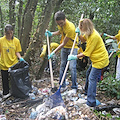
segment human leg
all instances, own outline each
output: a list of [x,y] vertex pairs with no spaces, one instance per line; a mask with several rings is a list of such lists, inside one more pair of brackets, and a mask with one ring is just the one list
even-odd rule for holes
[[[64,72],[67,62],[68,55],[67,54],[67,48],[62,48],[61,51],[61,59],[60,72],[59,78],[60,78],[59,84],[60,84],[63,76]],[[66,74],[63,82],[62,87],[66,87],[66,81],[65,83],[66,76]]]
[[119,80],[120,80],[120,59],[119,57],[117,61],[116,72],[116,79]]
[[[78,85],[77,87],[77,74],[76,67],[77,61],[75,60],[71,60],[69,66],[69,67],[71,74],[72,84],[71,88],[73,89],[77,89]],[[73,55],[77,55],[77,49],[74,49],[73,51]],[[69,49],[69,55],[71,50],[72,49]]]
[[92,68],[89,75],[88,79],[89,81],[87,95],[87,105],[91,107],[97,106],[96,105],[96,97],[95,99],[96,95],[96,89],[97,85],[98,77],[101,72],[101,69],[99,69],[92,67]]
[[89,84],[88,79],[92,66],[92,64],[91,64],[88,69],[86,73],[86,77],[85,88],[85,95],[87,95],[88,87],[88,82]]
[[7,95],[9,92],[9,83],[8,74],[8,70],[1,70],[2,82],[3,91],[3,95]]

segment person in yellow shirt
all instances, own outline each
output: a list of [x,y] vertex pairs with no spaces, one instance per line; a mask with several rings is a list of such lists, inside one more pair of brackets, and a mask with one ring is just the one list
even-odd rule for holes
[[[61,40],[61,44],[52,52],[48,58],[48,59],[52,58],[55,53],[57,53],[60,49],[61,51],[61,58],[60,73],[60,77],[59,77],[60,79],[59,83],[61,82],[63,75],[67,62],[68,55],[69,55],[76,35],[75,30],[75,28],[74,24],[67,19],[66,18],[65,13],[61,11],[59,11],[55,13],[55,20],[58,26],[56,27],[58,27],[58,31],[53,32],[47,31],[46,30],[45,35],[46,37],[48,33],[49,38],[51,36],[58,35],[62,35]],[[69,65],[69,70],[71,71],[72,87],[71,85],[72,90],[70,92],[74,94],[75,92],[76,94],[77,86],[77,82],[76,75],[77,77],[76,70],[76,60],[72,60],[74,61],[71,61]],[[61,92],[67,89],[65,79],[67,78],[65,77],[64,81],[61,87]],[[73,54],[76,55],[77,55],[77,47],[78,49],[77,43],[74,48]]]
[[5,27],[5,34],[4,36],[0,38],[0,65],[2,80],[3,94],[3,98],[5,98],[9,96],[10,96],[9,89],[9,78],[8,80],[9,76],[8,69],[12,66],[18,62],[18,58],[21,60],[19,61],[24,61],[24,60],[21,56],[19,52],[21,52],[21,46],[19,40],[15,37],[13,35],[13,29],[12,25],[8,24]]
[[[88,56],[90,59],[92,63],[89,67],[86,73],[86,83],[85,88],[87,96],[87,103],[86,101],[87,106],[94,107],[100,104],[102,104],[95,98],[96,96],[96,88],[99,75],[100,77],[101,71],[104,67],[108,66],[109,62],[109,60],[108,53],[106,49],[103,41],[101,37],[97,31],[95,29],[93,24],[91,20],[86,18],[80,21],[79,26],[80,27],[76,28],[76,32],[77,32],[81,41],[86,41],[86,48],[84,52],[77,55],[70,55],[68,56],[68,60],[72,60],[77,59],[81,57]],[[81,34],[82,33],[84,33],[83,37]],[[81,30],[81,33],[80,32]]]
[[[50,53],[59,46],[59,44],[54,42],[53,41],[50,45]],[[42,53],[40,54],[40,58],[44,58],[46,53],[47,47],[47,45],[43,45],[42,49]],[[54,55],[52,61],[52,67],[54,71],[56,64],[56,55]],[[45,69],[46,72],[50,72],[49,65],[49,60],[48,63]]]
[[[104,36],[106,36],[112,39],[117,40],[118,48],[119,49],[115,52],[120,52],[119,48],[120,50],[120,30],[119,30],[117,35],[113,36],[109,35],[105,33],[104,32]],[[116,69],[116,79],[120,81],[120,54],[118,54],[117,62]]]

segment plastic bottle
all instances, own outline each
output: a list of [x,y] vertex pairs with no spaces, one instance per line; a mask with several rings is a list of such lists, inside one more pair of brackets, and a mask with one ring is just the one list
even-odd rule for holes
[[29,98],[33,100],[36,98],[35,94],[33,93],[29,93]]

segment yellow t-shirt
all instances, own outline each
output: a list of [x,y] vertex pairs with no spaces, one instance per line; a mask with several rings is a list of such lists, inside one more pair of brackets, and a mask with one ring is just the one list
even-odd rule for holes
[[[118,43],[120,42],[120,30],[119,30],[117,35],[115,36],[117,40],[117,44]],[[118,48],[120,48],[120,44],[119,43]],[[120,54],[118,56],[120,59]]]
[[[50,52],[51,52],[59,46],[59,44],[54,42],[50,44]],[[45,56],[47,47],[47,45],[43,45],[43,49],[41,54],[40,55],[41,58]]]
[[[69,38],[70,38],[64,47],[64,48],[72,48],[72,46],[74,41],[72,41],[72,40],[75,40],[76,33],[75,33],[75,27],[74,24],[66,19],[66,24],[63,27],[61,27],[58,25],[58,28],[61,34],[62,34],[61,40],[60,43],[62,43],[65,37],[65,36]],[[74,48],[78,48],[77,44],[75,44],[75,47]],[[77,37],[76,43],[78,41],[78,37]],[[71,39],[73,39],[71,40]]]
[[94,29],[92,34],[86,39],[86,48],[84,52],[83,53],[84,55],[89,57],[91,59],[92,63],[92,67],[94,67],[98,69],[101,69],[105,67],[109,64],[109,60],[108,53],[106,49],[103,41],[101,37],[98,32]]
[[51,52],[59,46],[59,44],[54,42],[50,44],[50,52]]
[[0,69],[5,70],[7,70],[12,66],[18,62],[18,59],[16,55],[16,52],[21,52],[22,50],[21,51],[21,46],[19,40],[18,39],[14,37],[13,40],[7,40],[5,36],[4,35],[1,39],[0,37],[0,52],[1,56],[0,57]]

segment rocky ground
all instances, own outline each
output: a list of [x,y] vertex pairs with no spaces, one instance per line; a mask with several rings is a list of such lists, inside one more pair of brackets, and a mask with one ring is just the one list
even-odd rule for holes
[[[100,107],[95,108],[96,110],[94,111],[90,108],[86,106],[80,102],[79,101],[80,98],[86,98],[83,93],[85,91],[83,91],[85,80],[84,76],[85,72],[83,72],[81,76],[80,74],[81,77],[77,78],[78,82],[78,90],[76,95],[67,95],[67,93],[71,88],[70,89],[71,84],[69,72],[67,80],[68,88],[65,92],[61,93],[63,101],[64,101],[66,108],[68,119],[69,120],[110,120],[117,119],[114,117],[116,117],[120,118],[120,100],[118,100],[115,98],[110,98],[104,95],[105,94],[101,91],[97,90],[97,94],[96,98],[103,104],[98,106]],[[51,89],[51,85],[49,73],[45,72],[45,76],[43,79],[37,80],[33,80],[32,82],[32,86],[33,84],[34,88],[37,88],[37,92],[35,94],[36,99],[31,99],[29,98],[25,99],[21,99],[12,97],[12,96],[7,99],[2,100],[0,104],[0,116],[6,118],[6,120],[25,120],[30,120],[29,116],[30,116],[32,109],[34,109],[41,104],[43,104],[45,99],[52,95],[53,94],[55,94],[50,91]],[[54,84],[58,89],[59,87],[59,83],[58,85],[59,79],[56,73],[55,74],[54,80]],[[53,120],[49,117],[48,119],[47,117],[43,120]],[[5,119],[0,118],[0,120],[5,120]],[[114,109],[112,108],[116,108],[117,110],[112,110]],[[0,90],[2,90],[1,86],[0,85]],[[119,113],[117,114],[116,115],[116,111]],[[112,116],[112,118],[109,117]]]
[[[73,95],[68,94],[68,93],[71,89],[71,81],[70,74],[68,71],[67,76],[67,90],[62,93],[61,92],[63,102],[64,102],[66,110],[67,115],[66,115],[68,120],[117,120],[115,119],[119,120],[120,118],[120,100],[116,99],[116,97],[112,98],[105,95],[104,91],[99,90],[99,88],[97,88],[97,94],[96,99],[98,99],[102,104],[95,108],[94,109],[94,110],[88,107],[80,101],[78,101],[82,98],[86,99],[86,96],[82,93],[84,93],[85,77],[86,70],[84,70],[82,71],[77,73],[77,77],[78,87],[77,94]],[[25,99],[16,98],[12,96],[6,99],[0,99],[0,120],[30,120],[30,118],[29,118],[32,111],[36,109],[36,107],[37,107],[45,102],[50,96],[54,94],[54,93],[51,92],[51,80],[50,75],[48,72],[44,72],[43,75],[42,79],[38,80],[35,80],[31,72],[30,75],[30,80],[32,81],[32,85],[34,89],[31,91],[35,93],[35,99],[32,99],[29,97]],[[59,87],[59,64],[54,71],[54,84],[58,89]],[[115,70],[113,69],[114,67],[113,61],[111,61],[110,64],[110,70],[108,74],[113,74]],[[42,120],[53,120],[53,117],[51,113],[51,116],[48,117],[48,116],[44,119]],[[2,91],[2,87],[1,74],[0,77],[0,91]],[[65,120],[64,116],[62,119]],[[89,67],[89,62],[88,65]]]

